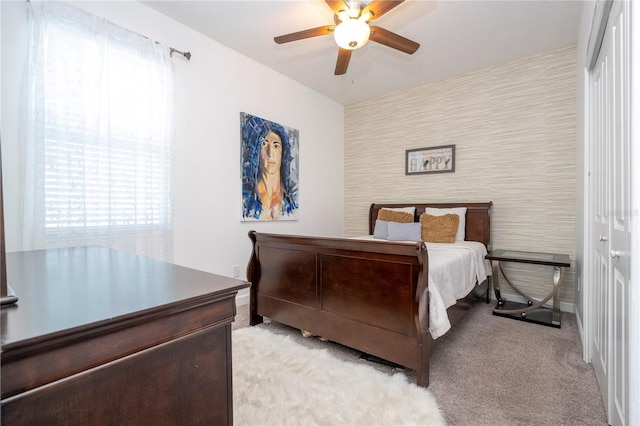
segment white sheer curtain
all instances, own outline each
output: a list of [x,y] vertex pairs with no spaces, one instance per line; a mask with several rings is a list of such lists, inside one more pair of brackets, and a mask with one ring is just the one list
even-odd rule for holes
[[24,111],[24,203],[24,249],[85,245],[101,245],[164,260],[172,259],[171,190],[173,123],[173,69],[167,47],[62,2],[32,2],[30,6],[30,45]]

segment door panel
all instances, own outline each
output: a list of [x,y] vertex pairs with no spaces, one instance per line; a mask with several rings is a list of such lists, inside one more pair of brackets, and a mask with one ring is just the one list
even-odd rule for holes
[[591,205],[589,245],[592,255],[589,260],[592,266],[593,278],[591,285],[593,319],[592,361],[601,390],[610,425],[625,424],[629,412],[628,401],[628,314],[628,303],[630,267],[629,258],[631,249],[630,218],[631,213],[630,194],[630,156],[631,138],[630,77],[629,12],[630,2],[614,1],[610,11],[606,29],[595,67],[591,70],[589,84],[589,147],[591,178],[589,182],[589,193]]

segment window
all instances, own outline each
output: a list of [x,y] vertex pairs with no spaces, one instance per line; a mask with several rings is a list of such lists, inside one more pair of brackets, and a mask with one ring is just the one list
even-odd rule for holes
[[134,240],[145,235],[171,234],[171,144],[173,136],[173,75],[168,48],[64,3],[44,2],[32,6],[29,86],[32,90],[31,137],[34,183],[35,230],[39,229],[46,246],[104,243],[104,237]]

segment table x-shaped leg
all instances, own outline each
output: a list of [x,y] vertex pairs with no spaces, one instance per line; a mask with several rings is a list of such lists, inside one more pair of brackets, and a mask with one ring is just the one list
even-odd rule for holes
[[492,282],[499,307],[505,305],[505,300],[501,297],[499,281],[499,273],[501,272],[508,284],[520,295],[527,299],[527,307],[519,309],[514,309],[508,310],[496,308],[494,311],[508,315],[514,314],[526,317],[528,312],[542,307],[549,299],[553,298],[553,309],[552,324],[556,325],[560,325],[559,290],[564,268],[560,266],[554,266],[554,284],[550,293],[543,299],[533,304],[532,298],[518,288],[508,277],[505,273],[499,260],[492,260]]

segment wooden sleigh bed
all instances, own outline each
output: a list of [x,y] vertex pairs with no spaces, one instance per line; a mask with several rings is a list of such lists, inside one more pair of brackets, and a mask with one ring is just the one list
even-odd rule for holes
[[[434,339],[429,331],[429,295],[427,291],[429,260],[427,245],[420,241],[413,244],[375,240],[271,234],[249,231],[253,249],[247,270],[247,279],[251,282],[250,325],[260,324],[264,317],[308,332],[416,371],[417,385],[425,387],[429,385],[430,356]],[[490,248],[490,215],[492,202],[485,203],[411,204],[372,204],[369,213],[369,234],[373,234],[376,219],[381,208],[416,207],[415,222],[426,207],[441,208],[466,207],[466,241],[479,241]],[[475,301],[486,295],[489,302],[488,279],[446,310],[451,326],[458,322]]]

